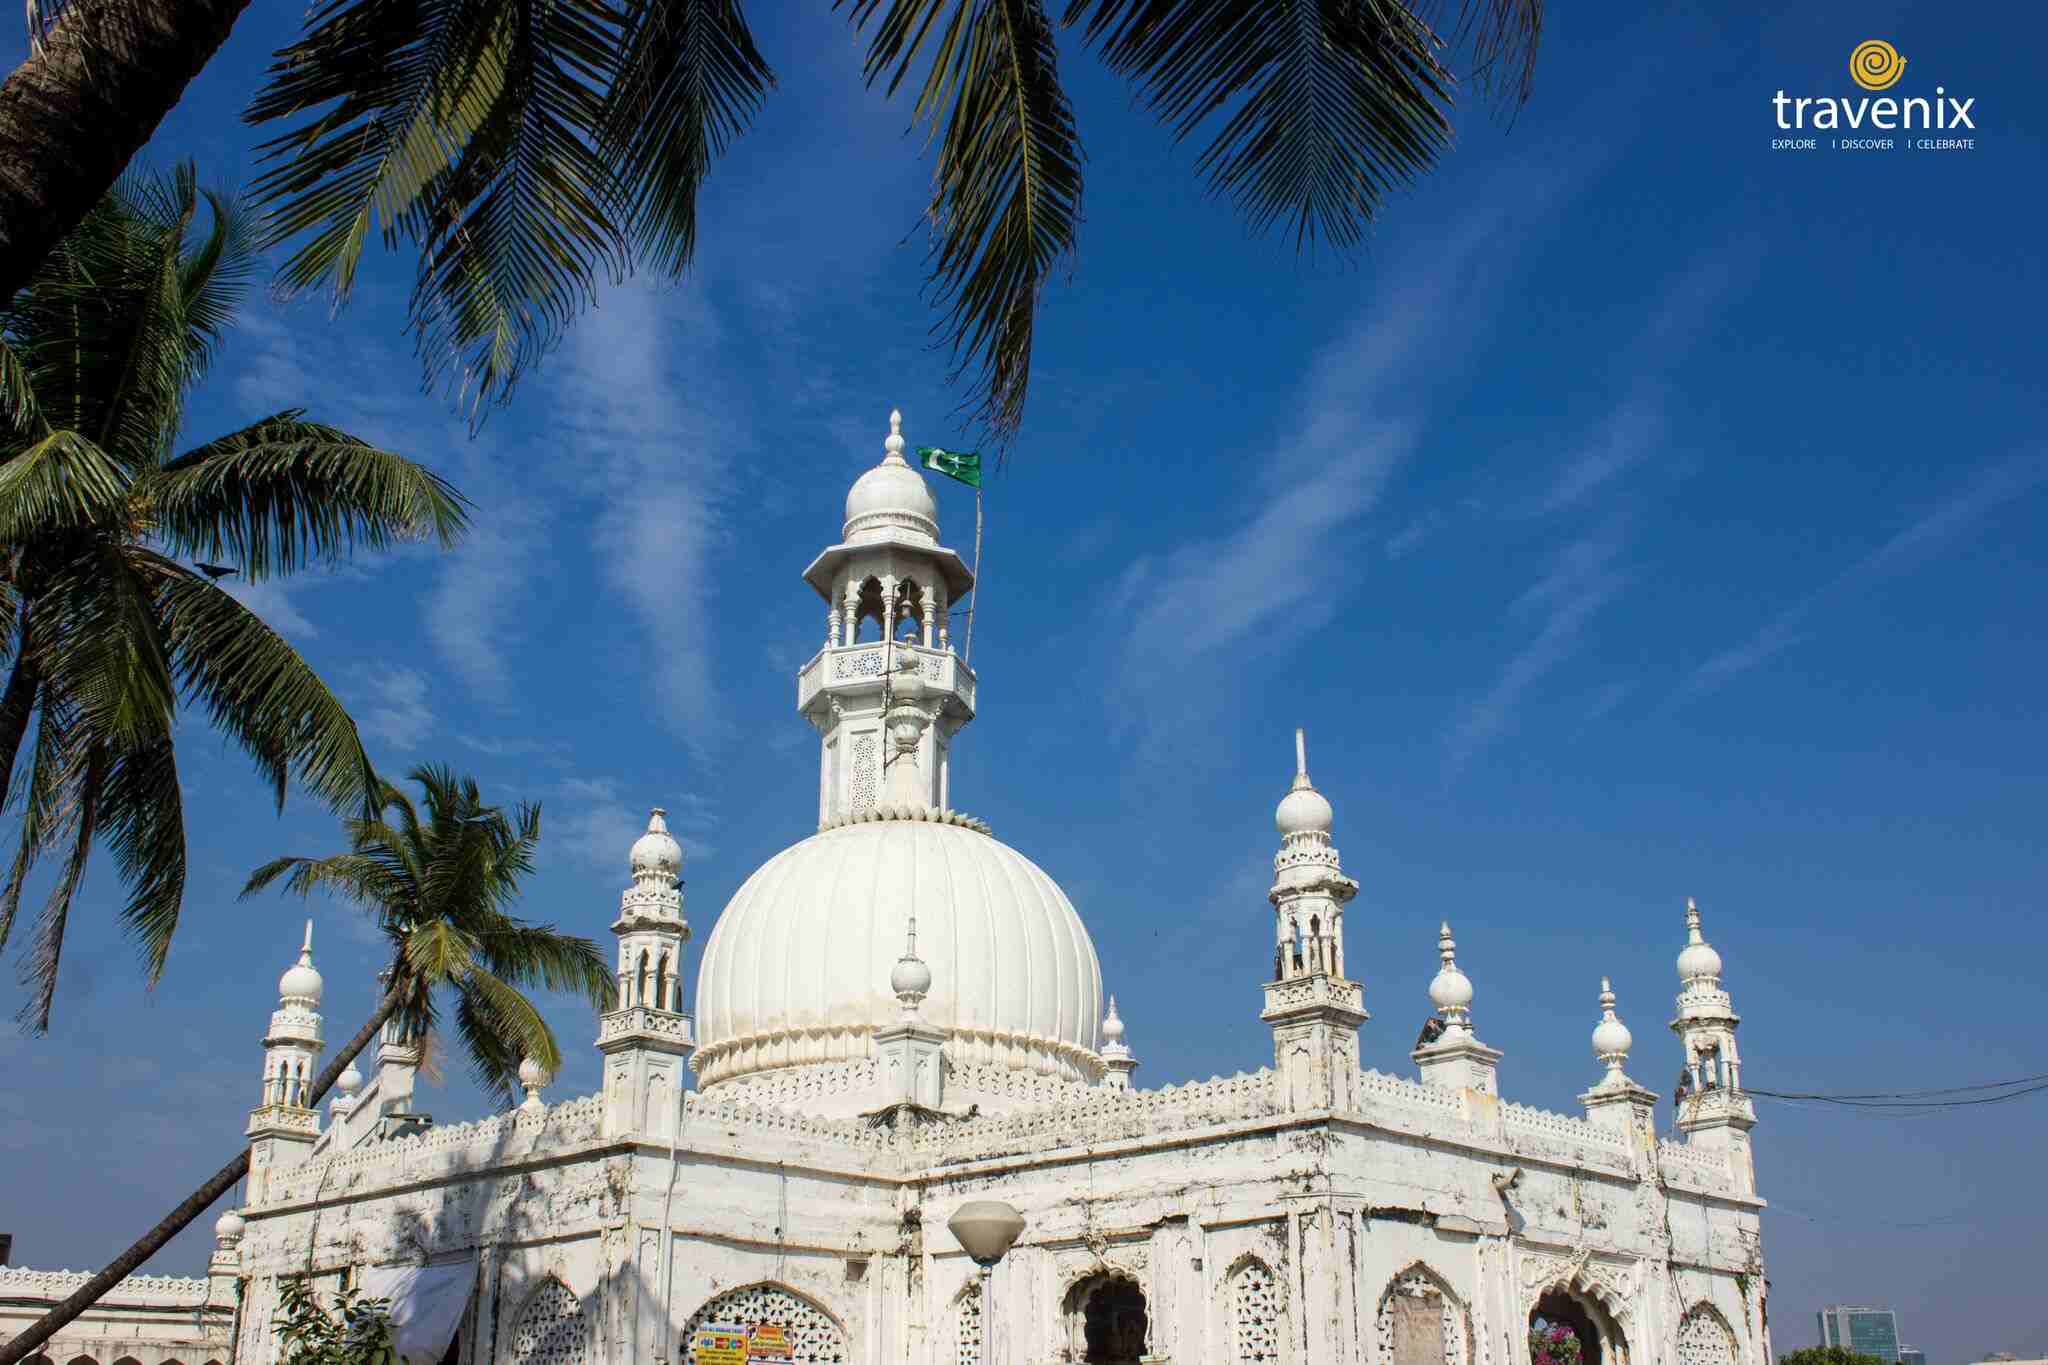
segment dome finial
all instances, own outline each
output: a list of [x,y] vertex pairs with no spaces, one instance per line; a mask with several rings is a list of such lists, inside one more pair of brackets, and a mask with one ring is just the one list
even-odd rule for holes
[[914,911],[907,919],[905,952],[891,972],[890,985],[901,1009],[901,1017],[905,1022],[915,1020],[932,984],[932,974],[928,965],[919,958],[916,946],[916,917]]
[[1470,980],[1458,967],[1455,960],[1456,944],[1447,921],[1440,921],[1439,945],[1440,969],[1429,986],[1429,998],[1444,1022],[1446,1034],[1471,1031],[1469,1007],[1474,993]]
[[1719,955],[1704,938],[1701,927],[1701,919],[1695,900],[1688,896],[1686,912],[1687,940],[1678,957],[1677,966],[1682,982],[1689,984],[1696,981],[1711,982],[1718,979],[1722,969],[1722,962]]
[[550,1075],[536,1058],[528,1054],[522,1060],[517,1073],[519,1083],[526,1092],[526,1098],[519,1107],[523,1112],[534,1113],[543,1111],[546,1106],[540,1098],[540,1090],[551,1081]]
[[681,870],[683,854],[680,846],[670,833],[665,820],[665,808],[657,806],[651,809],[646,831],[632,846],[629,853],[629,870],[635,882],[650,879],[667,883],[671,888]]
[[1333,826],[1334,812],[1328,801],[1316,790],[1308,776],[1305,752],[1305,731],[1298,727],[1295,733],[1296,772],[1289,789],[1276,810],[1276,828],[1285,837],[1313,834],[1327,836]]
[[1599,998],[1602,1016],[1592,1033],[1592,1045],[1595,1056],[1606,1065],[1608,1074],[1601,1084],[1607,1085],[1625,1082],[1625,1063],[1632,1044],[1632,1034],[1616,1014],[1616,999],[1609,977],[1602,976]]
[[324,980],[314,965],[311,949],[312,919],[307,919],[301,951],[296,962],[280,978],[278,988],[281,1000],[302,1003],[310,1007],[317,1007],[323,992]]
[[900,410],[892,409],[890,416],[890,432],[885,441],[885,457],[884,464],[904,465],[903,453],[905,446],[905,440],[902,434],[902,415]]

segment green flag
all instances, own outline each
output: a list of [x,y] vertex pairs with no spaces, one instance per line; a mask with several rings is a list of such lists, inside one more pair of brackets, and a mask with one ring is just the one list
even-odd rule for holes
[[937,447],[919,447],[917,452],[923,467],[979,489],[981,485],[981,461],[979,453],[950,451]]

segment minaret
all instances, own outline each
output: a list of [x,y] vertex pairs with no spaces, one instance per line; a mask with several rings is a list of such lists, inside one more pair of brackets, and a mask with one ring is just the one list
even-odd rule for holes
[[1606,1067],[1604,1076],[1590,1089],[1579,1096],[1590,1122],[1629,1134],[1632,1155],[1640,1173],[1649,1174],[1655,1170],[1655,1142],[1654,1111],[1657,1095],[1629,1078],[1625,1069],[1633,1035],[1616,1013],[1616,998],[1609,978],[1602,977],[1598,1000],[1602,1013],[1591,1034],[1592,1052]]
[[1268,895],[1276,914],[1275,978],[1264,987],[1265,1007],[1260,1016],[1272,1028],[1283,1103],[1290,1110],[1354,1108],[1358,1083],[1358,1026],[1370,1017],[1362,1005],[1362,985],[1344,977],[1343,906],[1357,893],[1357,883],[1342,874],[1338,852],[1329,841],[1334,815],[1330,804],[1314,787],[1307,774],[1304,733],[1296,730],[1297,773],[1274,818],[1283,843],[1275,859],[1276,880]]
[[911,1103],[933,1110],[940,1108],[944,1092],[943,1045],[949,1032],[924,1020],[920,1010],[933,982],[930,967],[917,955],[916,922],[914,914],[907,921],[905,953],[890,971],[890,989],[900,1005],[898,1021],[873,1033],[882,1106]]
[[635,1134],[666,1138],[676,1132],[685,1063],[694,1048],[692,1020],[683,1010],[682,959],[689,934],[679,882],[683,851],[667,830],[663,808],[652,810],[646,832],[633,844],[628,858],[633,883],[622,893],[620,915],[611,928],[619,941],[617,991],[614,1008],[601,1016],[597,1048],[605,1056],[606,1136]]
[[251,1110],[246,1132],[251,1141],[248,1201],[261,1203],[272,1175],[301,1163],[320,1133],[320,1116],[310,1103],[310,1089],[324,1045],[319,1004],[325,983],[314,966],[311,950],[312,922],[307,920],[301,954],[279,979],[280,1002],[263,1040],[264,1062],[261,1103]]
[[[971,591],[974,577],[956,553],[940,544],[935,501],[921,474],[905,461],[900,412],[892,412],[883,460],[857,479],[847,496],[841,542],[824,550],[803,574],[828,605],[825,644],[797,674],[797,708],[821,734],[820,826],[866,811],[886,800],[942,808],[948,805],[950,743],[974,713],[975,675],[953,651],[947,614]],[[929,722],[910,737],[890,714],[907,674],[915,674],[922,689],[916,705]],[[901,757],[895,739],[915,738],[914,753]]]
[[1106,1013],[1101,1025],[1101,1031],[1104,1041],[1101,1051],[1104,1067],[1103,1085],[1107,1088],[1128,1091],[1131,1087],[1131,1078],[1139,1064],[1124,1039],[1126,1028],[1118,1012],[1114,995],[1109,998]]
[[1704,939],[1697,904],[1688,897],[1686,911],[1687,942],[1676,959],[1681,986],[1677,999],[1677,1013],[1670,1026],[1682,1042],[1690,1094],[1678,1104],[1674,1125],[1690,1145],[1723,1153],[1737,1184],[1744,1193],[1754,1193],[1754,1173],[1749,1134],[1756,1121],[1755,1108],[1742,1089],[1740,1060],[1735,1037],[1739,1021],[1729,994],[1721,985],[1722,959]]
[[1474,994],[1472,983],[1456,964],[1456,944],[1447,921],[1440,921],[1439,948],[1440,967],[1429,987],[1428,995],[1444,1028],[1436,1039],[1418,1045],[1412,1053],[1424,1083],[1471,1092],[1488,1097],[1497,1097],[1497,1065],[1503,1053],[1482,1043],[1473,1030],[1470,1007]]

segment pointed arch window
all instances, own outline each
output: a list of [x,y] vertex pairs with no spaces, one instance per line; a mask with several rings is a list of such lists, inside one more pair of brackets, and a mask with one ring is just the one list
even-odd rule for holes
[[560,1280],[550,1275],[529,1297],[513,1332],[510,1365],[581,1365],[587,1359],[586,1322],[579,1300]]
[[1716,1310],[1703,1303],[1688,1311],[1680,1323],[1677,1339],[1679,1365],[1737,1365],[1732,1332]]
[[1469,1345],[1470,1335],[1464,1306],[1434,1272],[1418,1263],[1395,1277],[1382,1297],[1376,1323],[1381,1359],[1388,1365],[1466,1365],[1470,1359]]

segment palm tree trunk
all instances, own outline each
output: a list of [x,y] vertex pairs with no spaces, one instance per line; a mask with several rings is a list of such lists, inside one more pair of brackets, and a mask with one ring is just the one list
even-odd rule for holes
[[60,241],[109,189],[223,42],[249,0],[73,0],[58,22],[0,89],[0,299],[12,298]]
[[[0,1365],[17,1365],[143,1264],[239,1181],[249,1170],[249,1155],[247,1148],[189,1196],[150,1231],[74,1293],[59,1303],[28,1329],[0,1348]],[[372,1040],[400,1003],[396,976],[371,1017],[316,1077],[307,1107],[316,1107],[346,1068]]]

